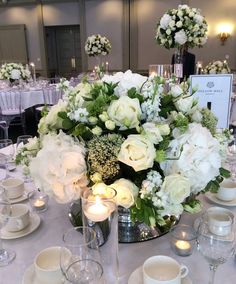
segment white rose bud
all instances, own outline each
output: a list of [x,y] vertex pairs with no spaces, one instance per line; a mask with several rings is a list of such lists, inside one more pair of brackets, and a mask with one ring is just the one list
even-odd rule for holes
[[111,120],[107,120],[105,123],[106,128],[109,130],[114,130],[115,128],[115,123]]
[[109,117],[107,113],[107,112],[104,111],[103,113],[99,115],[100,120],[104,122],[105,122],[110,119],[109,118]]
[[97,124],[98,120],[96,117],[89,117],[88,119],[89,123],[91,123],[93,125]]
[[97,126],[95,127],[91,130],[94,135],[100,136],[102,133],[102,129],[99,127]]
[[167,29],[166,32],[167,35],[170,35],[171,34],[171,30],[169,29]]

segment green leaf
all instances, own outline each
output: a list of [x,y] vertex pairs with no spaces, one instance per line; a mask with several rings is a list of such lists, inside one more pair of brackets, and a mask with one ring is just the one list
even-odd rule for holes
[[71,129],[74,125],[74,124],[69,118],[65,118],[67,119],[64,119],[62,123],[62,127],[66,130]]
[[67,112],[58,112],[58,117],[63,118],[61,119],[66,119],[67,117]]
[[220,175],[225,178],[229,178],[231,175],[230,171],[228,171],[228,170],[221,167],[220,170]]

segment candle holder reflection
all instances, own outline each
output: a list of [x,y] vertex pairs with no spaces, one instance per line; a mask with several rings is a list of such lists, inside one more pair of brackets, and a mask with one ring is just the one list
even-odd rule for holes
[[174,226],[171,230],[171,238],[170,243],[171,241],[171,247],[176,254],[180,256],[187,256],[191,255],[195,247],[196,241],[196,233],[192,227],[187,225],[176,225],[178,226]]
[[43,212],[47,210],[48,208],[48,199],[49,199],[48,195],[42,192],[38,191],[33,191],[28,194],[29,202],[33,211],[39,212]]

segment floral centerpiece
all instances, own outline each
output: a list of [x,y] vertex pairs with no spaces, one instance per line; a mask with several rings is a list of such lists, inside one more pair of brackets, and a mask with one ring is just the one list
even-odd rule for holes
[[153,226],[157,224],[162,225],[166,223],[166,216],[180,214],[185,210],[192,212],[199,209],[199,202],[195,197],[199,194],[209,190],[217,191],[219,184],[228,173],[221,168],[221,162],[229,134],[227,131],[220,133],[216,131],[217,120],[209,110],[200,108],[196,99],[190,91],[188,82],[177,84],[173,81],[169,81],[170,88],[166,89],[166,81],[160,77],[149,78],[128,71],[124,73],[120,72],[112,76],[105,75],[102,80],[92,84],[85,82],[67,90],[63,99],[50,109],[49,113],[40,120],[39,127],[40,137],[33,142],[37,143],[38,152],[31,155],[27,155],[27,144],[18,155],[18,162],[25,161],[20,157],[28,156],[29,169],[37,187],[48,192],[60,202],[66,202],[78,198],[80,194],[80,189],[90,183],[95,192],[104,192],[111,186],[117,190],[117,204],[126,208],[130,208],[133,220],[137,220]]
[[211,62],[204,68],[203,73],[206,74],[228,74],[230,73],[230,69],[226,60],[222,61],[218,61],[220,60]]
[[168,49],[173,48],[180,48],[184,46],[190,48],[196,47],[196,46],[200,47],[204,45],[207,40],[207,31],[208,27],[205,18],[201,15],[200,10],[195,8],[191,8],[187,5],[179,5],[177,9],[172,9],[167,11],[161,18],[157,24],[156,39],[157,43],[163,46]]
[[8,80],[11,82],[22,79],[23,80],[28,80],[31,76],[31,74],[28,68],[19,63],[6,63],[2,65],[0,69],[0,79],[4,80]]
[[111,50],[111,44],[109,40],[104,36],[102,36],[99,34],[95,35],[93,35],[88,37],[85,44],[85,52],[86,52],[88,56],[98,56],[102,55],[104,56],[109,54]]
[[88,37],[85,44],[85,51],[89,57],[96,57],[97,61],[97,63],[95,67],[94,68],[96,79],[100,79],[104,74],[105,70],[105,66],[104,63],[101,62],[101,56],[105,56],[109,54],[111,50],[111,44],[109,40],[104,36],[99,35],[101,34],[96,34],[98,35],[93,35]]

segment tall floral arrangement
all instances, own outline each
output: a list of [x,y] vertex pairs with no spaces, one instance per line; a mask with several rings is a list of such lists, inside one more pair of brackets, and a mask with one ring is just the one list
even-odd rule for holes
[[[66,91],[63,101],[59,101],[40,122],[39,127],[40,139],[40,150],[31,160],[29,166],[31,174],[35,180],[37,186],[50,192],[63,203],[78,196],[78,189],[86,184],[85,176],[95,192],[103,192],[111,186],[117,190],[117,204],[131,209],[132,219],[142,221],[152,225],[164,225],[166,221],[165,216],[180,214],[185,210],[193,211],[199,208],[199,202],[195,198],[199,193],[207,191],[217,191],[219,184],[228,173],[221,168],[222,150],[225,146],[227,133],[217,133],[215,128],[217,121],[213,114],[207,109],[200,109],[197,100],[190,91],[189,84],[185,82],[178,84],[173,81],[168,82],[170,88],[166,88],[166,81],[160,77],[148,78],[128,71],[124,73],[120,72],[112,76],[105,75],[102,81],[98,81],[92,84],[86,82]],[[73,187],[74,182],[77,186]]]
[[22,80],[26,80],[30,78],[31,76],[31,74],[28,68],[19,63],[6,63],[2,65],[0,69],[0,79],[12,81],[22,79]]
[[104,36],[99,35],[101,34],[97,34],[88,37],[85,44],[85,51],[88,55],[89,56],[98,56],[102,55],[104,56],[109,54],[111,50],[111,44],[109,40]]
[[157,43],[163,46],[168,49],[173,48],[179,48],[183,46],[187,47],[192,48],[196,46],[201,47],[206,43],[207,39],[207,31],[208,27],[205,18],[201,14],[200,10],[195,8],[191,8],[187,5],[179,5],[177,9],[172,9],[167,11],[160,19],[157,24],[156,36],[155,36]]
[[226,60],[222,61],[217,60],[219,61],[214,61],[209,63],[203,70],[204,74],[226,74],[230,73],[230,69]]

